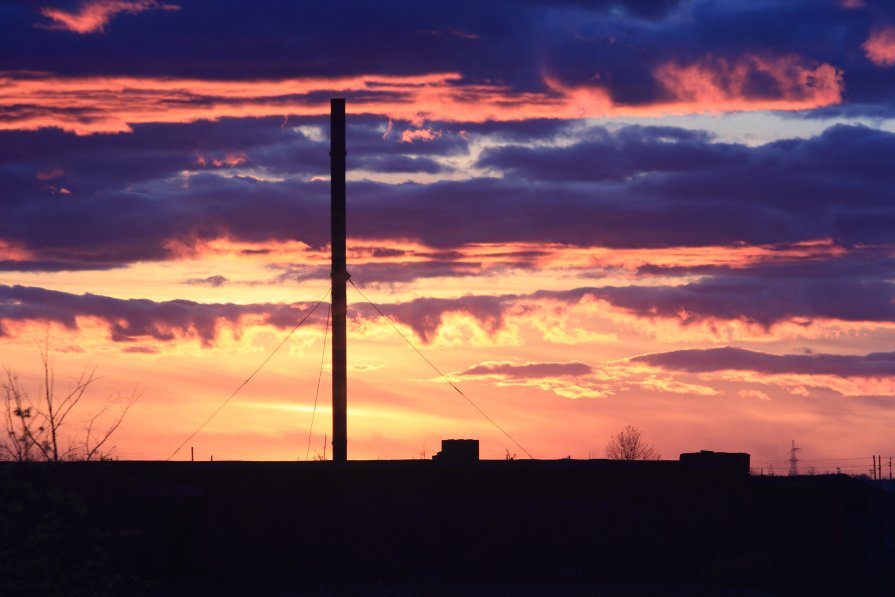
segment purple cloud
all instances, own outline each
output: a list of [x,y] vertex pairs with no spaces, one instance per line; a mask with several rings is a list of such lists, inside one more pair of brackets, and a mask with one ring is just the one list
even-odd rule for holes
[[[537,291],[527,294],[471,295],[454,298],[422,298],[379,306],[389,317],[408,326],[425,342],[431,342],[449,313],[469,315],[490,335],[503,330],[507,316],[527,314],[546,300],[573,305],[588,297],[602,300],[636,317],[673,319],[685,326],[704,321],[729,320],[745,321],[769,328],[777,323],[794,321],[806,325],[816,319],[862,322],[895,323],[895,287],[888,282],[827,279],[803,279],[782,277],[771,280],[707,280],[680,286],[585,287],[563,291]],[[130,341],[144,337],[165,341],[180,337],[198,337],[205,343],[214,342],[220,321],[238,325],[242,317],[252,316],[267,324],[282,328],[293,326],[309,304],[205,304],[182,300],[159,302],[141,299],[123,300],[89,294],[78,295],[24,286],[0,286],[0,323],[15,321],[50,321],[75,329],[77,316],[95,317],[107,323],[115,341]],[[361,301],[350,305],[349,316],[354,319],[376,319],[376,313]],[[312,323],[320,323],[319,313]]]
[[[0,285],[0,336],[8,335],[2,324],[11,322],[34,321],[57,323],[71,329],[77,329],[77,317],[91,317],[101,320],[108,326],[112,340],[118,342],[131,342],[149,339],[166,342],[179,338],[197,338],[205,345],[213,344],[222,321],[238,327],[243,317],[256,316],[265,323],[281,328],[294,326],[314,305],[309,303],[236,305],[228,303],[206,304],[185,300],[176,300],[157,302],[145,299],[120,299],[90,294],[78,295],[32,287]],[[325,318],[317,310],[315,323],[322,324]]]
[[[634,127],[610,134],[593,128],[593,139],[569,148],[503,148],[482,159],[507,170],[506,178],[395,185],[361,181],[349,183],[349,231],[352,237],[371,240],[410,238],[435,247],[456,248],[471,243],[544,242],[619,248],[791,243],[831,238],[843,246],[895,243],[895,214],[887,191],[895,182],[887,157],[895,152],[895,133],[841,125],[811,139],[782,141],[758,147],[712,143],[706,136],[679,130]],[[44,132],[1,134],[0,172],[5,191],[0,207],[0,238],[26,248],[34,257],[18,263],[21,270],[103,269],[138,261],[170,259],[170,240],[186,243],[225,237],[251,242],[298,240],[320,248],[327,243],[328,189],[325,182],[307,182],[293,172],[326,173],[325,144],[295,132],[283,132],[275,122],[253,123],[227,121],[219,133],[206,123],[183,127],[196,135],[193,139],[176,127],[144,127],[133,134],[139,148],[121,165],[126,152],[121,136],[74,137]],[[241,134],[248,166],[262,171],[238,176],[197,164],[197,154],[213,160],[232,153]],[[371,127],[361,126],[360,142],[382,145],[369,159],[420,159],[399,152],[401,143],[384,141]],[[72,190],[72,195],[54,195],[36,175],[54,168],[64,172],[59,182]],[[564,183],[551,173],[555,168],[566,176],[591,179]],[[693,158],[699,169],[674,156],[678,150]],[[17,263],[6,259],[1,268],[13,271]],[[258,179],[265,169],[279,179]],[[194,168],[190,176],[180,175],[184,168]],[[607,158],[607,167],[592,169]]]
[[704,373],[727,370],[741,370],[767,374],[831,375],[845,378],[858,377],[888,377],[895,376],[895,352],[859,355],[809,354],[797,354],[777,355],[729,347],[722,348],[685,350],[651,354],[636,357],[630,360],[665,369],[695,373]]
[[466,376],[489,376],[494,375],[516,379],[526,379],[568,377],[577,377],[587,375],[593,372],[593,367],[582,362],[575,361],[571,362],[529,362],[525,363],[505,362],[486,362],[471,366],[460,374]]
[[151,10],[179,10],[179,6],[172,4],[167,4],[154,0],[86,0],[75,10],[70,11],[60,8],[44,6],[40,9],[40,13],[52,22],[48,24],[38,22],[37,26],[52,30],[59,29],[81,34],[95,33],[104,31],[109,22],[118,14],[134,14]]
[[220,275],[214,275],[204,278],[196,278],[185,280],[185,284],[196,285],[204,285],[216,288],[223,286],[230,281],[227,277]]
[[[431,342],[442,323],[445,315],[449,313],[460,313],[472,316],[487,332],[493,334],[502,329],[506,313],[512,302],[510,298],[501,296],[466,296],[452,299],[430,298],[419,298],[408,302],[379,305],[385,314],[397,322],[407,325],[426,343]],[[358,303],[352,306],[353,316],[374,317],[370,307]]]

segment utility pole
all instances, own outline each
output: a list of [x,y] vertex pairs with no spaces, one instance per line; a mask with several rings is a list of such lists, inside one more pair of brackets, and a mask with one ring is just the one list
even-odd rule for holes
[[349,277],[346,262],[346,123],[344,98],[332,98],[331,103],[331,248],[332,268],[331,272],[332,294],[332,432],[333,462],[347,462],[347,349],[346,326],[347,309],[346,284]]
[[797,466],[798,460],[796,453],[802,448],[797,448],[795,445],[794,440],[792,440],[791,447],[791,453],[789,461],[790,463],[789,476],[795,476],[799,475]]

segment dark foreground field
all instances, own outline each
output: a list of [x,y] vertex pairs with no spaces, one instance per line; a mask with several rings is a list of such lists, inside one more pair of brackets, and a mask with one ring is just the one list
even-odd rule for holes
[[681,462],[561,461],[487,461],[455,465],[425,461],[273,463],[224,462],[204,463],[120,462],[0,465],[0,595],[542,595],[895,595],[895,496],[845,476],[751,477],[742,470]]

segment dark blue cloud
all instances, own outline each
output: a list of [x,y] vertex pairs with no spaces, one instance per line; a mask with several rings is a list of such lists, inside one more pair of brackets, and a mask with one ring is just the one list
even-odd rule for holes
[[[319,118],[293,118],[288,122],[275,118],[256,119],[248,118],[178,124],[136,125],[132,133],[76,136],[53,129],[34,131],[0,131],[0,175],[17,184],[39,188],[44,186],[38,178],[55,171],[52,184],[85,194],[129,187],[148,181],[176,176],[185,170],[212,170],[226,166],[228,156],[242,156],[246,167],[259,167],[276,174],[303,177],[329,175],[329,140],[316,137],[311,138],[298,127],[308,126],[328,135],[328,123]],[[444,169],[430,157],[464,154],[468,151],[468,142],[457,133],[449,133],[427,142],[405,143],[400,141],[400,133],[410,127],[408,123],[394,123],[394,133],[383,139],[383,130],[387,122],[381,118],[353,117],[349,132],[350,167],[391,172],[419,172],[436,173]]]
[[569,146],[553,147],[534,147],[527,145],[510,145],[484,151],[478,163],[480,167],[500,169],[509,177],[548,181],[623,181],[636,175],[659,172],[679,172],[710,171],[735,165],[749,157],[750,151],[743,146],[714,143],[703,133],[668,127],[627,127],[614,134],[602,129],[593,129],[587,140]]
[[[895,84],[887,71],[870,64],[861,47],[874,26],[895,21],[895,8],[886,0],[869,1],[863,10],[844,10],[838,0],[790,0],[784,3],[707,0],[528,1],[423,3],[406,0],[370,3],[340,0],[319,4],[276,0],[262,4],[214,0],[190,0],[177,11],[152,11],[116,17],[103,34],[83,35],[34,27],[42,18],[31,4],[3,4],[0,25],[0,62],[5,70],[37,70],[69,75],[102,74],[239,80],[296,77],[333,77],[375,73],[408,75],[429,72],[460,72],[468,82],[501,82],[516,90],[544,90],[544,72],[568,84],[607,86],[616,103],[637,105],[666,99],[667,92],[653,78],[655,67],[672,59],[689,64],[710,55],[728,61],[747,54],[803,56],[807,64],[829,63],[844,71],[848,102],[863,105],[890,105]],[[754,72],[746,93],[755,97],[780,97],[773,80]]]
[[[890,190],[895,184],[890,156],[895,154],[895,134],[868,128],[837,126],[814,138],[786,140],[758,147],[713,143],[706,135],[673,129],[632,127],[613,134],[595,128],[578,144],[562,148],[511,146],[487,152],[480,163],[504,173],[504,177],[398,185],[361,181],[349,183],[349,232],[357,239],[411,238],[442,249],[483,242],[545,242],[622,248],[794,243],[828,238],[844,247],[894,243],[895,208]],[[133,135],[76,137],[48,131],[0,134],[0,176],[5,192],[0,201],[0,238],[31,250],[35,258],[21,269],[95,266],[99,268],[140,260],[168,259],[170,239],[186,243],[228,236],[244,241],[299,240],[320,248],[328,241],[329,191],[326,182],[306,182],[310,177],[327,175],[328,144],[269,121],[223,122],[224,134],[203,134],[215,128],[208,122],[188,126],[193,138],[171,125],[139,127]],[[368,145],[368,154],[349,145],[349,167],[382,171],[439,172],[438,153],[415,155],[417,147],[430,148],[429,143],[405,143],[381,138],[381,129],[372,127],[357,130],[358,143]],[[237,171],[197,164],[198,154],[209,160],[224,158],[239,146],[246,161]],[[465,138],[440,145],[443,156],[468,151]],[[131,155],[122,140],[136,139]]]
[[362,169],[385,173],[424,173],[435,174],[448,170],[437,162],[428,158],[418,157],[396,156],[380,157],[382,156],[369,159],[361,159],[357,161],[358,166]]

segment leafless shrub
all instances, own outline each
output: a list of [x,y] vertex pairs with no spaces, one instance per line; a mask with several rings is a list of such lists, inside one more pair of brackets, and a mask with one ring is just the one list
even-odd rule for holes
[[628,425],[625,429],[612,436],[606,447],[606,458],[614,460],[657,460],[662,457],[657,453],[654,446],[646,444],[643,439],[640,431],[632,426]]
[[[0,458],[17,461],[99,460],[111,458],[115,447],[108,443],[140,395],[135,391],[129,396],[119,395],[111,399],[81,422],[83,426],[79,433],[67,434],[62,432],[71,428],[72,420],[88,390],[98,379],[95,369],[84,369],[78,377],[73,379],[64,393],[57,391],[54,369],[49,355],[48,342],[39,348],[43,377],[36,400],[30,396],[15,373],[6,367],[2,387],[5,436],[0,444]],[[103,421],[108,421],[106,414],[118,410],[110,423],[103,427]]]

